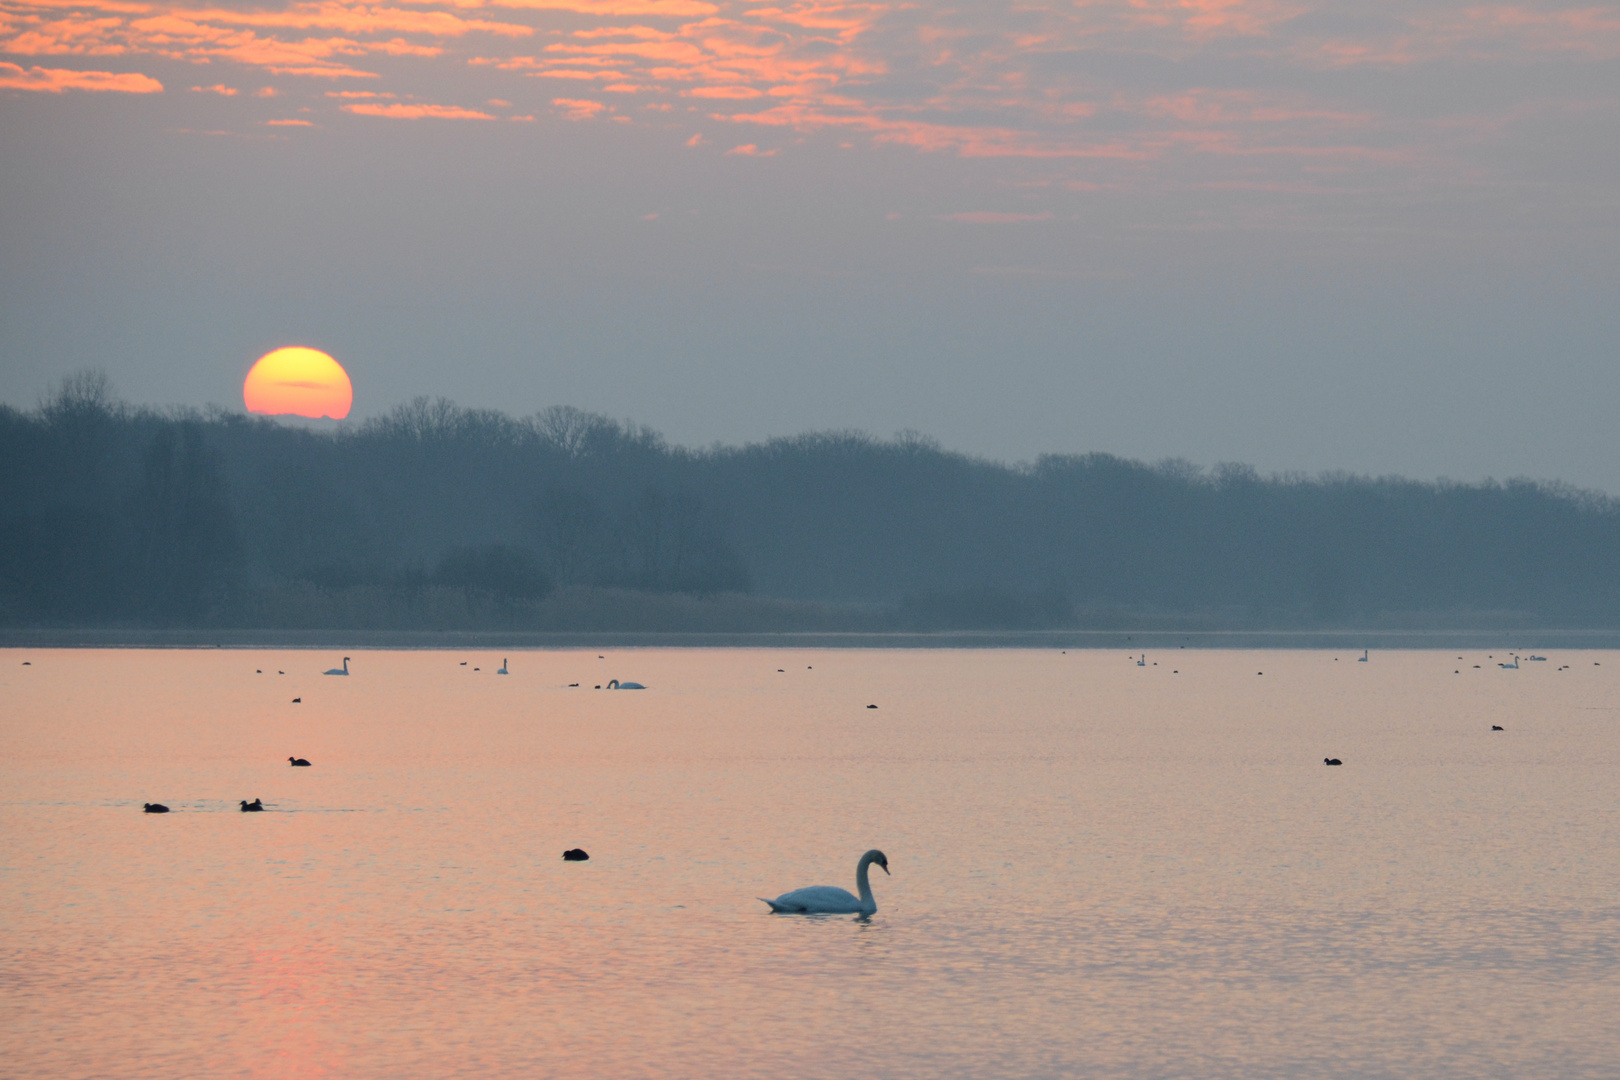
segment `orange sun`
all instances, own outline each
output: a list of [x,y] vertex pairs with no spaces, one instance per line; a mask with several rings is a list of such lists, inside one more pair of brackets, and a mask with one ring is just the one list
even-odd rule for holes
[[289,414],[312,418],[328,417],[341,420],[349,414],[353,398],[352,384],[346,371],[333,357],[319,350],[305,347],[283,347],[266,354],[257,361],[247,375],[243,388],[244,403],[249,412],[263,414]]

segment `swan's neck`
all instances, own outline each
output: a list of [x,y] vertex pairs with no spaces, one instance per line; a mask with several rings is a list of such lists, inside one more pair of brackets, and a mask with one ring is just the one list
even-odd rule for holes
[[873,860],[870,856],[865,856],[860,860],[857,870],[857,886],[861,905],[866,908],[875,909],[875,902],[869,880],[869,868]]

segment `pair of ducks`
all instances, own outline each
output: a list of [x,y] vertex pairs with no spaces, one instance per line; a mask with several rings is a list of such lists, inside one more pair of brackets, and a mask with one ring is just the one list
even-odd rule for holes
[[[264,808],[261,799],[257,798],[250,803],[244,800],[239,800],[240,810],[244,812],[262,812]],[[144,803],[143,812],[149,814],[162,814],[170,812],[170,808],[164,804],[154,803]]]

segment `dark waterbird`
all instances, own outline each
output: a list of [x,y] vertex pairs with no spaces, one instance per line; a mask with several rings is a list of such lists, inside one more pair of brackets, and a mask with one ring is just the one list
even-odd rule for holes
[[1343,764],[1341,760],[1336,758],[1324,758],[1324,764],[1328,766],[1339,766]]
[[573,848],[565,851],[562,856],[563,860],[568,861],[586,861],[590,858],[587,852],[579,848]]
[[870,704],[865,708],[872,709],[876,709],[879,707],[874,704]]
[[257,798],[250,803],[244,800],[239,801],[241,812],[260,812],[264,809],[261,799]]
[[301,703],[302,700],[301,697],[295,697],[292,701],[292,703]]
[[288,760],[291,766],[300,767],[307,767],[312,764],[306,759],[293,757],[289,757]]
[[1503,731],[1504,729],[1501,725],[1492,725],[1491,731]]
[[144,803],[142,812],[150,814],[161,814],[170,812],[170,808],[165,805],[157,803]]

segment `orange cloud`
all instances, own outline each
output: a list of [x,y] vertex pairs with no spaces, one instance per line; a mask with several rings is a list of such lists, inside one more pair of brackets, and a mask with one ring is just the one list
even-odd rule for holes
[[740,100],[763,96],[763,92],[750,86],[733,86],[699,87],[686,92],[689,96],[703,98],[728,99]]
[[496,119],[491,114],[459,107],[400,103],[385,104],[359,103],[341,106],[344,110],[355,114],[400,119],[466,119],[489,120]]
[[583,120],[593,118],[609,108],[603,103],[585,99],[556,98],[552,100],[553,105],[563,110],[567,118],[574,120]]
[[164,87],[158,80],[136,73],[116,73],[101,71],[82,71],[37,67],[26,69],[14,64],[0,61],[0,88],[59,93],[68,90],[132,93],[161,93]]
[[[1620,11],[1611,0],[1483,0],[1462,5],[1384,6],[1364,19],[1342,20],[1332,0],[1020,0],[1016,5],[965,5],[928,0],[279,0],[0,0],[0,55],[119,56],[118,66],[145,65],[145,58],[214,66],[219,86],[255,77],[227,74],[216,65],[244,65],[282,78],[388,79],[402,97],[360,114],[405,118],[490,118],[473,110],[408,103],[445,97],[445,73],[477,78],[474,100],[521,100],[505,80],[526,77],[559,80],[553,90],[664,98],[634,111],[571,96],[551,99],[559,116],[665,126],[671,109],[686,109],[701,126],[746,124],[967,157],[1012,157],[1070,162],[1073,169],[1223,159],[1257,171],[1302,167],[1261,162],[1398,161],[1460,145],[1449,131],[1489,126],[1474,114],[1446,121],[1392,115],[1393,106],[1357,107],[1353,91],[1320,78],[1323,71],[1350,66],[1449,63],[1589,62],[1620,58]],[[0,85],[48,91],[75,88],[155,92],[155,78],[10,66],[0,69]],[[1086,57],[1148,60],[1138,81],[1115,80]],[[1207,71],[1218,91],[1187,84],[1190,71]],[[1255,89],[1233,88],[1247,72]]]
[[[127,51],[127,46],[111,38],[124,23],[120,18],[70,18],[47,22],[35,21],[16,36],[4,42],[4,52],[20,55],[117,55]],[[0,23],[0,29],[10,29],[5,23]]]
[[315,126],[311,121],[300,119],[273,119],[263,122],[268,126],[307,126],[311,127]]
[[225,96],[235,96],[240,92],[235,88],[229,87],[222,84],[216,84],[209,86],[193,86],[189,89],[193,92],[209,92]]
[[603,17],[656,16],[679,18],[712,15],[720,9],[715,5],[698,0],[489,0],[493,5],[507,8],[565,12]]
[[180,16],[199,23],[282,29],[322,29],[354,34],[386,32],[424,34],[439,37],[456,37],[474,31],[510,36],[529,36],[534,28],[525,25],[464,19],[446,12],[425,12],[324,0],[317,3],[296,3],[284,10],[239,12],[226,9],[211,9],[175,12]]

